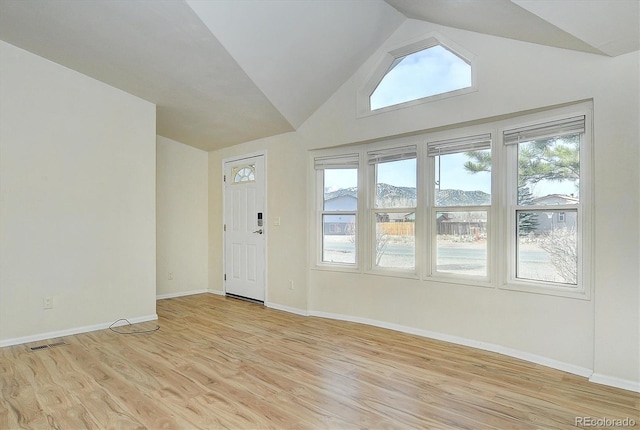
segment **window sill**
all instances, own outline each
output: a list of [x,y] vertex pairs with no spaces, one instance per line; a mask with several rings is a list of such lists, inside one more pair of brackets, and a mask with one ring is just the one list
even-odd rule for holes
[[415,107],[463,95],[479,91],[475,85],[473,86],[447,92],[397,104],[373,110],[370,109],[368,103],[368,96],[366,101],[360,101],[360,105],[364,106],[358,109],[357,118],[364,118],[387,113],[403,109]]
[[427,282],[453,284],[465,286],[487,288],[495,288],[495,285],[490,282],[489,278],[482,278],[480,279],[476,278],[459,276],[453,275],[449,276],[440,274],[426,276],[423,280]]
[[570,287],[561,287],[540,283],[511,281],[498,287],[501,289],[522,292],[546,295],[569,298],[584,300],[591,300],[590,293],[588,290],[577,287],[572,288]]
[[391,277],[408,279],[412,279],[419,280],[420,278],[418,274],[414,271],[410,271],[398,269],[391,269],[373,268],[375,269],[370,269],[365,272],[366,274],[371,275]]
[[360,269],[356,266],[342,265],[325,263],[323,264],[316,264],[311,267],[311,270],[326,271],[340,272],[349,273],[361,273]]

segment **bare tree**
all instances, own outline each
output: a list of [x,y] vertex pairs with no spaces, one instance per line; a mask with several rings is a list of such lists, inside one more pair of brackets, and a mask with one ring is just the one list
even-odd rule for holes
[[389,242],[389,236],[386,231],[386,227],[378,225],[376,228],[376,266],[378,266],[382,257],[384,254],[386,249]]
[[561,228],[549,231],[540,236],[539,241],[540,247],[548,253],[552,264],[558,275],[568,284],[577,284],[578,256],[576,234],[575,229],[571,228]]
[[[387,246],[389,242],[389,237],[384,226],[379,226],[379,224],[376,228],[376,266],[379,265],[381,259],[385,252]],[[355,223],[350,223],[345,228],[345,235],[349,235],[349,241],[355,244]]]
[[355,244],[356,240],[355,233],[356,235],[356,227],[355,223],[348,223],[344,228],[344,234],[349,237],[349,242]]

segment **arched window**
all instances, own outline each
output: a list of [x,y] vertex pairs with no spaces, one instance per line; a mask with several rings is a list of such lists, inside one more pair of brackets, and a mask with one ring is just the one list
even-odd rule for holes
[[365,115],[372,112],[378,112],[402,106],[412,105],[465,92],[473,89],[474,83],[474,76],[470,56],[458,53],[459,49],[454,49],[434,37],[389,52],[378,67],[377,71],[359,94],[359,113]]
[[240,166],[234,167],[232,171],[232,184],[241,183],[251,182],[255,182],[255,164],[250,164],[252,165]]

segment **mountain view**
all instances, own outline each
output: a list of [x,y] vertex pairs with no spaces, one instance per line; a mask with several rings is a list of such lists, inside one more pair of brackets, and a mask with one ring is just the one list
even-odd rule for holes
[[[486,205],[490,204],[490,194],[480,191],[469,191],[447,189],[443,190],[436,190],[435,199],[436,206],[465,206]],[[416,188],[410,187],[398,187],[387,184],[378,184],[376,192],[377,201],[381,207],[408,207],[415,206],[416,198]],[[330,200],[338,197],[349,196],[357,198],[357,187],[349,188],[341,189],[330,192],[325,192],[325,200]]]
[[436,190],[435,200],[437,206],[465,206],[488,205],[490,204],[490,194],[480,191],[473,191],[453,190],[447,189],[445,190]]

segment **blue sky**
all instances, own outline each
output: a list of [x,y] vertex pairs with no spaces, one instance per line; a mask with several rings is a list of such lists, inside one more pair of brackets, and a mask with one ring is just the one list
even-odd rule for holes
[[[440,176],[441,189],[458,189],[468,191],[482,191],[491,194],[491,180],[489,171],[473,174],[466,171],[463,167],[468,158],[464,153],[446,155],[441,158],[441,168],[442,172]],[[401,187],[416,187],[415,167],[416,159],[398,162],[383,163],[378,166],[378,182]],[[334,191],[338,189],[357,187],[357,169],[332,169],[325,171],[325,191]],[[552,182],[548,181],[543,181],[534,186],[532,191],[535,196],[544,196],[550,194],[564,194],[569,195],[577,192],[573,181]],[[435,175],[437,175],[437,158],[436,161],[436,170]]]
[[[480,190],[490,193],[490,178],[488,173],[481,173],[474,175],[467,173],[462,166],[467,157],[463,154],[454,154],[443,158],[442,166],[443,172],[441,176],[443,188],[456,189],[462,189],[470,191]],[[416,159],[387,163],[378,164],[378,182],[389,184],[400,187],[416,187]],[[325,190],[332,191],[342,188],[348,188],[357,186],[357,173],[355,169],[336,169],[325,171]]]
[[405,160],[387,163],[382,163],[378,165],[378,176],[377,174],[378,183],[384,183],[399,187],[416,187],[416,159]]
[[471,86],[471,68],[469,64],[440,45],[432,47],[406,56],[387,73],[374,91],[370,98],[371,108],[373,110],[454,90]]
[[[470,159],[463,153],[457,153],[440,157],[440,189],[452,189],[470,191],[482,191],[488,194],[491,194],[491,178],[489,172],[470,173],[464,169],[464,163]],[[435,174],[435,180],[438,180],[438,157],[436,157]]]
[[357,187],[357,169],[326,169],[324,175],[324,188],[326,192],[337,191],[335,190]]

